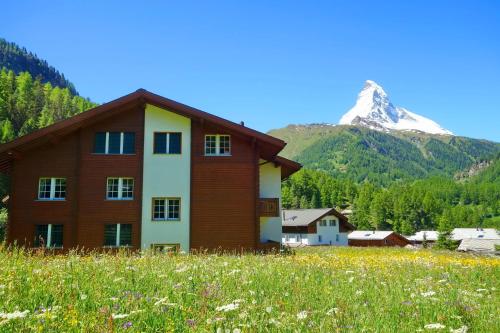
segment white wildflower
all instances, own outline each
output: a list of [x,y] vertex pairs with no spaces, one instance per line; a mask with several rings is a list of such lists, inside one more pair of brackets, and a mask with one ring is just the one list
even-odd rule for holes
[[326,313],[328,315],[336,314],[340,311],[339,310],[338,308],[331,308],[333,309],[329,309]]
[[26,311],[15,311],[11,313],[5,313],[1,312],[0,314],[0,318],[8,320],[22,318],[26,317],[29,313],[29,310],[24,310]]
[[80,300],[86,300],[88,297],[86,294],[80,294]]
[[440,283],[444,283],[448,281],[445,279],[443,279],[436,282]]
[[357,295],[362,295],[363,293],[363,291],[359,290],[354,293]]
[[188,270],[189,269],[188,266],[184,265],[183,265],[179,267],[174,271],[177,273],[181,273]]
[[425,297],[429,297],[434,295],[437,293],[433,291],[427,291],[429,292],[425,292],[421,293],[421,296]]
[[125,318],[129,316],[129,314],[112,314],[112,319],[121,319]]
[[221,311],[226,312],[235,310],[239,307],[239,303],[231,303],[229,304],[217,307],[216,310],[217,311]]
[[351,270],[348,270],[344,273],[349,274],[354,274],[355,272]]
[[467,333],[468,331],[468,326],[465,326],[465,325],[457,329],[454,329],[450,328],[450,332],[453,333]]
[[267,313],[271,313],[272,311],[272,307],[271,306],[267,306],[269,307],[265,307],[267,308],[265,309]]
[[354,277],[350,277],[348,280],[349,283],[352,283],[354,279]]
[[479,292],[488,291],[488,289],[480,288],[475,291]]
[[280,322],[277,320],[273,318],[272,317],[269,321],[269,324],[276,325],[280,325]]
[[428,324],[423,327],[426,329],[444,329],[446,326],[439,323],[431,323],[433,324]]
[[120,299],[116,297],[112,297],[108,299],[114,302],[118,301]]
[[307,312],[308,311],[302,311],[297,314],[297,319],[300,320],[306,319],[308,315]]

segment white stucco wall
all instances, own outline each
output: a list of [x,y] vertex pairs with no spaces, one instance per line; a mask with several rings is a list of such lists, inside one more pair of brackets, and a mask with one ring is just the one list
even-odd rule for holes
[[260,180],[259,184],[260,198],[279,198],[280,210],[279,208],[280,216],[278,217],[260,217],[260,238],[261,242],[273,241],[280,242],[281,240],[282,229],[281,214],[281,167],[271,162],[267,162],[264,160],[260,160],[260,166],[259,170]]
[[[148,104],[145,111],[143,183],[142,224],[141,242],[142,248],[148,249],[153,244],[180,244],[181,250],[189,251],[190,201],[190,188],[191,120],[177,114]],[[181,197],[180,221],[152,221],[152,200],[156,197]],[[153,154],[154,132],[182,132],[181,155],[167,154]]]
[[[348,233],[339,233],[339,221],[337,217],[333,216],[327,216],[322,219],[329,221],[330,220],[336,220],[336,226],[329,226],[329,222],[327,222],[327,226],[320,226],[320,221],[316,222],[317,224],[317,233],[311,234],[301,234],[299,240],[301,244],[306,245],[325,245],[344,246],[348,246]],[[293,244],[297,244],[297,234],[283,234],[282,241],[284,243]],[[319,240],[319,236],[321,236],[321,243]],[[338,234],[338,240],[336,239]],[[286,240],[287,236],[289,240]]]

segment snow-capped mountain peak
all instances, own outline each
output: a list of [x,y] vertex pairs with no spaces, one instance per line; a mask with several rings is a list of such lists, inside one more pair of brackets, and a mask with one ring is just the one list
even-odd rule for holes
[[438,124],[430,119],[411,112],[401,107],[394,106],[390,101],[387,94],[382,87],[372,80],[367,80],[363,88],[359,94],[356,103],[340,120],[339,124],[350,125],[359,125],[378,130],[388,131],[391,130],[415,130],[435,134],[445,134],[452,135],[452,132],[443,128]]

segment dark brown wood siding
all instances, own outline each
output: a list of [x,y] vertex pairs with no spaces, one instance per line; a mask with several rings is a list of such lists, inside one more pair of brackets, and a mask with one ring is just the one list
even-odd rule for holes
[[348,239],[348,246],[369,247],[375,247],[394,246],[398,246],[403,247],[411,243],[402,237],[393,233],[387,237],[383,240],[358,240]]
[[[57,138],[51,143],[23,153],[14,163],[11,177],[12,185],[10,208],[8,241],[32,247],[36,224],[64,224],[63,243],[65,248],[75,247],[100,248],[104,242],[104,223],[132,223],[133,247],[140,247],[140,239],[143,136],[143,126],[144,112],[142,108],[135,108],[62,137]],[[135,155],[93,155],[94,132],[105,131],[135,132]],[[131,177],[135,178],[134,201],[106,201],[106,177]],[[66,201],[37,201],[39,177],[62,177],[67,178]]]
[[192,125],[192,139],[191,162],[192,168],[190,241],[192,249],[206,248],[211,249],[253,249],[257,248],[258,231],[257,227],[258,223],[257,209],[258,203],[258,189],[256,185],[258,181],[258,162],[257,149],[252,142],[235,135],[231,135],[231,156],[204,156],[204,135],[209,134],[229,134],[220,129],[193,120]]

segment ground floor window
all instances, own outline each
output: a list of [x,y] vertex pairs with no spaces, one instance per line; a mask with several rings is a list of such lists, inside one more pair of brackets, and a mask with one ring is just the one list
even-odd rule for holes
[[336,234],[336,242],[340,241],[339,240],[339,234]]
[[63,248],[63,224],[45,224],[43,225],[36,225],[35,230],[35,241],[34,243],[35,247],[58,248]]
[[132,224],[106,224],[104,227],[104,246],[109,247],[115,247],[132,246]]
[[318,235],[318,242],[322,242],[322,236],[320,235]]
[[179,252],[180,246],[180,244],[152,244],[151,247],[154,252],[161,253],[175,253]]

